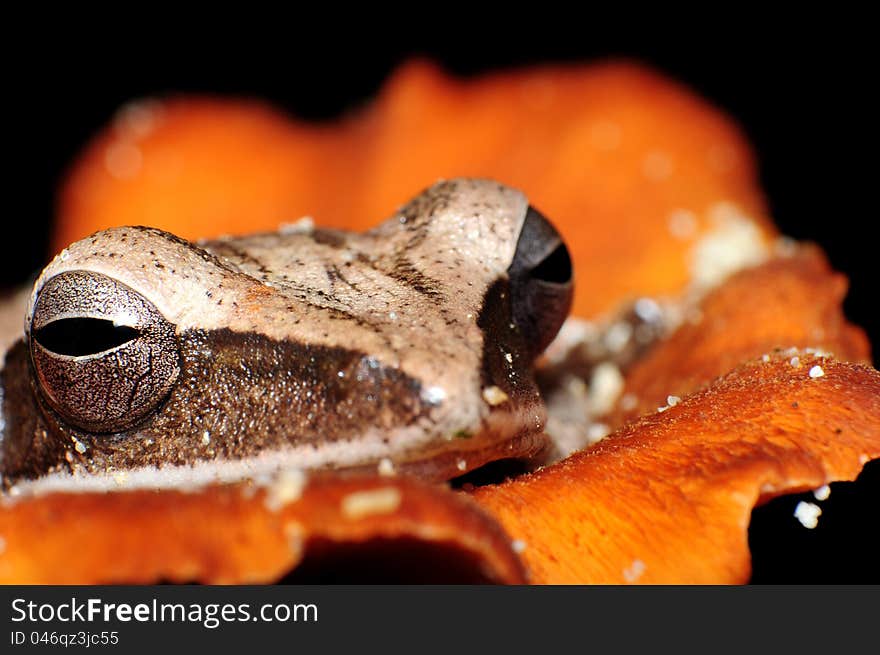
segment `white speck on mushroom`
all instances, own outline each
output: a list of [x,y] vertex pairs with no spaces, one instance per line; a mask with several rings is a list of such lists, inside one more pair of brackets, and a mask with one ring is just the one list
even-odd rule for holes
[[83,454],[88,450],[85,444],[78,440],[74,437],[72,437],[74,444],[75,449],[78,453]]
[[824,371],[821,366],[815,365],[810,369],[809,374],[810,378],[816,379],[825,375]]
[[625,383],[623,376],[618,366],[611,362],[601,362],[594,370],[591,376],[588,394],[588,409],[593,416],[601,416],[611,411],[615,403],[623,390]]
[[511,353],[505,353],[504,356],[506,360],[508,363],[512,363],[513,361],[513,357]]
[[634,559],[630,566],[623,570],[623,576],[626,582],[631,584],[637,582],[643,575],[646,569],[645,563],[639,559]]
[[770,361],[770,357],[769,354],[765,354],[763,355],[762,356],[762,361],[766,363]]
[[501,404],[509,400],[509,396],[501,389],[497,386],[493,386],[487,387],[482,390],[482,396],[486,403],[493,407]]
[[526,542],[522,540],[516,539],[511,542],[511,547],[515,553],[520,554],[526,550],[527,546]]
[[457,469],[460,471],[465,471],[467,467],[467,461],[463,459],[459,459],[456,464]]
[[604,336],[604,343],[607,349],[613,353],[617,353],[622,352],[629,342],[632,337],[633,329],[632,325],[626,322],[621,321],[613,324],[607,331]]
[[656,301],[647,297],[643,297],[636,300],[634,304],[633,308],[637,316],[643,321],[656,323],[663,320],[663,311]]
[[795,356],[790,359],[790,365],[795,368],[799,367],[800,363],[800,361],[799,357]]
[[794,515],[803,526],[808,529],[814,529],[818,524],[818,519],[822,512],[820,507],[812,503],[800,501],[795,508]]
[[299,500],[307,484],[307,476],[301,469],[284,469],[277,474],[273,481],[269,484],[264,502],[265,506],[271,511],[276,512],[286,505]]
[[680,397],[672,395],[667,395],[667,405],[657,408],[658,413],[662,413],[675,406],[681,401]]
[[205,430],[202,435],[201,440],[201,444],[204,446],[208,446],[210,443],[211,439],[210,432],[206,430]]
[[346,518],[354,520],[377,514],[385,514],[393,512],[399,507],[402,501],[402,496],[399,490],[393,487],[387,487],[351,493],[343,498],[341,504],[341,511]]
[[388,458],[382,458],[379,463],[377,469],[380,476],[386,477],[390,477],[396,475],[396,471],[393,462]]
[[755,265],[765,260],[769,253],[761,231],[755,221],[734,204],[727,202],[721,202],[712,206],[708,212],[712,227],[706,234],[695,243],[690,255],[690,268],[695,285],[699,288],[706,289],[715,287],[730,275],[744,268]]
[[608,425],[601,423],[592,423],[587,428],[587,437],[590,444],[596,443],[608,435],[611,431]]
[[830,496],[831,491],[830,486],[826,484],[814,490],[813,493],[814,496],[817,500],[822,501],[827,500]]

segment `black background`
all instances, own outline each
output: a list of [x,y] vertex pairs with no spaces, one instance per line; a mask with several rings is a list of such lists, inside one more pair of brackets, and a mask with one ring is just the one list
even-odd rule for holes
[[[877,245],[873,229],[877,213],[877,172],[876,114],[869,98],[876,83],[876,55],[858,17],[837,21],[823,16],[807,25],[791,16],[769,26],[764,14],[710,17],[698,23],[658,21],[633,29],[639,10],[618,17],[565,15],[546,8],[539,14],[532,8],[514,14],[510,7],[489,20],[451,11],[441,20],[429,15],[399,27],[386,20],[382,31],[343,13],[333,20],[293,16],[271,29],[272,20],[222,29],[197,21],[179,27],[174,17],[139,31],[133,20],[87,31],[71,27],[51,36],[38,29],[21,39],[7,40],[4,78],[5,250],[0,267],[0,288],[22,283],[44,263],[56,185],[64,171],[86,140],[103,126],[121,104],[133,98],[179,92],[203,92],[263,97],[301,117],[319,120],[337,116],[367,102],[398,63],[416,55],[430,58],[454,73],[464,75],[543,62],[581,62],[620,55],[646,62],[686,83],[740,122],[758,153],[762,183],[780,230],[796,239],[817,241],[852,284],[844,309],[852,321],[866,328],[873,344],[880,344],[880,312],[876,309]],[[863,582],[880,580],[880,564],[873,561],[880,544],[873,531],[880,519],[880,468],[874,463],[856,485],[834,485],[817,530],[805,531],[791,515],[799,496],[780,499],[756,511],[751,534],[756,582]]]

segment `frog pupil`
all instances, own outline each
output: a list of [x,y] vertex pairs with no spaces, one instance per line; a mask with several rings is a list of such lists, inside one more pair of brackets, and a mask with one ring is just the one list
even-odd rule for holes
[[33,338],[45,349],[56,354],[68,356],[87,356],[111,350],[137,338],[140,334],[138,330],[128,326],[116,325],[110,320],[91,318],[66,318],[51,322],[36,331]]
[[553,251],[532,270],[531,275],[532,278],[552,283],[563,284],[570,283],[572,276],[572,264],[568,250],[564,243],[560,243]]

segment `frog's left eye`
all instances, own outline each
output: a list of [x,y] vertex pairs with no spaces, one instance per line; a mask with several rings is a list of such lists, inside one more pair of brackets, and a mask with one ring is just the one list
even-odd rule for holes
[[67,422],[88,432],[113,432],[122,430],[141,420],[166,397],[180,373],[179,355],[174,326],[164,318],[154,305],[137,292],[110,277],[90,271],[68,271],[49,279],[39,292],[28,331],[30,351],[39,387],[48,404]]
[[532,356],[536,356],[552,341],[565,320],[571,307],[573,295],[573,271],[569,252],[559,233],[542,214],[530,205],[521,231],[513,260],[508,269],[510,280],[514,320],[522,331]]

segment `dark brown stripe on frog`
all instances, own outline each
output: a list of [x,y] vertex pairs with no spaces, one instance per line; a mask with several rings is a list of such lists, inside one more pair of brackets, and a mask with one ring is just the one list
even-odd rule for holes
[[[262,275],[268,275],[270,272],[264,263],[245,250],[228,241],[217,241],[204,244],[208,251],[219,258],[223,258],[238,267],[244,264],[248,264],[252,266]],[[239,270],[240,273],[244,272]]]
[[348,239],[349,233],[325,228],[316,228],[310,234],[314,242],[320,245],[323,245],[336,250],[343,249],[348,247]]
[[429,222],[438,213],[448,208],[461,186],[460,182],[452,180],[439,182],[417,196],[400,210],[400,215],[406,219],[404,225],[407,230],[417,230],[424,224]]
[[445,301],[445,296],[440,289],[442,288],[442,284],[421,272],[406,256],[400,255],[394,260],[393,268],[388,273],[389,276],[409,288],[431,299],[440,303]]
[[[287,296],[297,292],[296,297],[298,302],[325,313],[330,320],[350,321],[375,333],[381,335],[383,330],[381,325],[351,311],[346,307],[332,294],[328,294],[318,289],[314,289],[298,284],[295,279],[291,279],[286,275],[280,274],[287,288]],[[271,277],[265,263],[244,249],[230,242],[218,241],[205,244],[213,253],[226,258],[238,265],[246,264],[256,268],[261,275],[267,279]],[[336,265],[331,265],[325,269],[332,286],[336,280],[340,280],[359,293],[364,293],[343,276]],[[246,275],[254,279],[250,272],[238,271],[239,274]],[[312,295],[322,300],[325,304],[320,304]]]
[[371,427],[384,434],[417,421],[431,409],[420,402],[420,384],[399,370],[381,365],[357,350],[276,341],[260,335],[236,333],[225,329],[214,331],[189,331],[182,336],[182,372],[177,384],[160,408],[135,429],[119,434],[94,435],[67,427],[30,387],[27,349],[20,343],[12,349],[2,376],[6,394],[4,405],[7,423],[0,464],[6,485],[22,478],[35,478],[53,470],[81,467],[96,473],[150,465],[179,465],[220,458],[239,459],[284,446],[311,446],[317,450],[324,443],[354,438]]
[[34,477],[66,465],[65,454],[67,447],[63,437],[58,437],[50,432],[44,419],[35,394],[28,350],[24,340],[20,339],[7,352],[4,366],[0,372],[0,384],[3,390],[2,408],[4,427],[0,442],[0,478],[5,489],[19,477]]
[[514,405],[536,403],[538,390],[531,373],[532,364],[522,333],[512,321],[511,298],[508,278],[498,280],[491,285],[484,296],[477,323],[483,333],[483,349],[481,363],[481,373],[482,387],[496,386],[502,390]]

